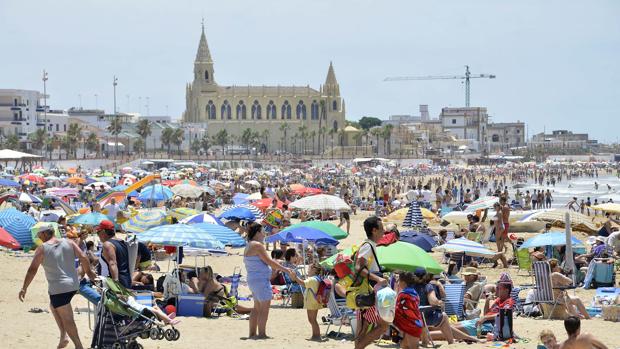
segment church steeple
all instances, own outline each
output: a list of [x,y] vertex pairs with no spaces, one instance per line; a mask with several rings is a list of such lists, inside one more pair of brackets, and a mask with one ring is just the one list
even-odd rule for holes
[[323,89],[324,93],[329,96],[339,96],[340,94],[339,89],[339,85],[336,78],[332,62],[330,60],[330,64],[328,70],[328,71]]
[[194,64],[194,83],[200,85],[200,90],[207,91],[216,91],[216,85],[214,77],[214,71],[213,62],[206,38],[204,24],[204,18],[202,24],[202,30]]
[[196,63],[200,62],[205,63],[213,63],[210,52],[207,42],[204,27],[204,19],[202,22],[202,31],[198,48],[195,61]]

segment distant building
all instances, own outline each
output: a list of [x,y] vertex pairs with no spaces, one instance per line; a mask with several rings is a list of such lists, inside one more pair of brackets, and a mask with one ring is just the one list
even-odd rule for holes
[[487,144],[490,152],[506,151],[512,148],[521,147],[526,145],[525,136],[525,123],[517,121],[518,122],[511,122],[489,123],[487,127]]
[[474,140],[477,150],[485,149],[487,134],[487,129],[489,116],[485,107],[463,107],[461,108],[443,108],[439,117],[444,132],[448,132],[453,135],[456,139],[467,140]]
[[598,147],[598,141],[589,139],[589,135],[586,133],[576,133],[566,130],[554,130],[551,134],[541,133],[532,136],[528,146],[536,148],[542,147],[543,148],[568,149],[590,149]]
[[39,128],[45,128],[45,120],[43,120],[43,107],[40,102],[43,96],[40,92],[32,90],[8,89],[0,89],[0,138],[5,138],[13,134],[18,136],[23,148],[30,149],[30,145],[28,141],[28,135],[35,132]]

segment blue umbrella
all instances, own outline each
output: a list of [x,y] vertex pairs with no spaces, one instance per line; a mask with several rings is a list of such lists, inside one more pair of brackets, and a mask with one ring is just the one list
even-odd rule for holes
[[19,183],[9,179],[0,178],[0,186],[15,187],[20,187],[20,185]]
[[169,188],[164,186],[160,184],[155,184],[157,185],[148,186],[143,189],[140,193],[138,197],[139,201],[146,201],[150,200],[159,201],[163,201],[171,199],[175,195]]
[[[520,249],[537,247],[542,246],[557,246],[566,245],[566,236],[564,232],[551,232],[537,235],[536,236],[525,241],[520,247]],[[571,236],[572,241],[573,245],[583,245],[583,243],[575,237]]]
[[36,220],[30,216],[13,208],[11,208],[0,211],[0,227],[4,228],[7,232],[17,240],[23,248],[27,248],[33,245],[32,237],[30,229],[36,222]]
[[208,223],[197,223],[192,225],[206,232],[222,243],[222,244],[234,247],[242,247],[246,245],[246,241],[237,233],[228,227],[216,224]]
[[204,223],[223,225],[221,226],[225,225],[224,224],[220,219],[211,214],[207,213],[201,213],[183,219],[179,222],[182,223],[189,224]]
[[278,241],[288,243],[301,243],[304,241],[310,241],[317,244],[332,245],[336,245],[340,242],[329,235],[320,230],[313,228],[304,226],[300,226],[290,229],[286,229],[268,237],[264,240],[267,242],[274,242]]
[[222,213],[219,217],[220,219],[237,220],[245,220],[252,221],[256,220],[256,216],[249,209],[240,207],[238,207],[226,211]]
[[426,234],[413,231],[406,231],[400,233],[400,241],[402,241],[413,244],[421,248],[427,252],[431,252],[433,247],[437,246],[437,241],[430,236]]
[[403,227],[416,227],[420,228],[423,227],[423,216],[418,202],[412,201],[410,205],[409,209],[403,223]]
[[166,213],[161,210],[153,209],[155,210],[150,210],[138,212],[135,216],[131,217],[129,220],[122,224],[123,230],[133,233],[141,233],[146,231],[154,227],[162,225],[167,224],[166,217]]
[[[125,188],[126,190],[128,186],[124,185],[118,185],[112,188],[111,187],[111,191],[125,191]],[[129,197],[135,197],[139,196],[139,194],[138,192],[134,190],[127,195]]]
[[68,223],[73,224],[89,225],[92,226],[98,225],[104,220],[108,220],[114,222],[114,219],[112,219],[108,216],[104,214],[97,212],[91,212],[89,213],[83,214],[76,217],[70,219]]
[[201,229],[193,225],[179,224],[174,224],[172,225],[165,225],[152,228],[143,233],[136,235],[139,241],[169,246],[185,246],[204,249],[224,249],[224,245],[208,233]]
[[242,204],[246,204],[250,201],[246,199],[249,195],[249,194],[241,193],[237,193],[232,197],[234,204],[238,205]]

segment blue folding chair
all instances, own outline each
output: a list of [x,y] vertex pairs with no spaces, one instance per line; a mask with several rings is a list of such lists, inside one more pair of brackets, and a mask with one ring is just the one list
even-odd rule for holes
[[444,301],[445,309],[445,313],[448,315],[456,315],[458,319],[462,319],[465,317],[464,310],[464,297],[466,284],[462,283],[460,284],[448,284],[444,285],[446,296]]

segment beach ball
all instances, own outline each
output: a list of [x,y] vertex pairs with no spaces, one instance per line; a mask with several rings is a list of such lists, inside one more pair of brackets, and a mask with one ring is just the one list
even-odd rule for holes
[[169,314],[176,313],[176,307],[173,305],[167,305],[164,309],[165,313],[169,315]]

